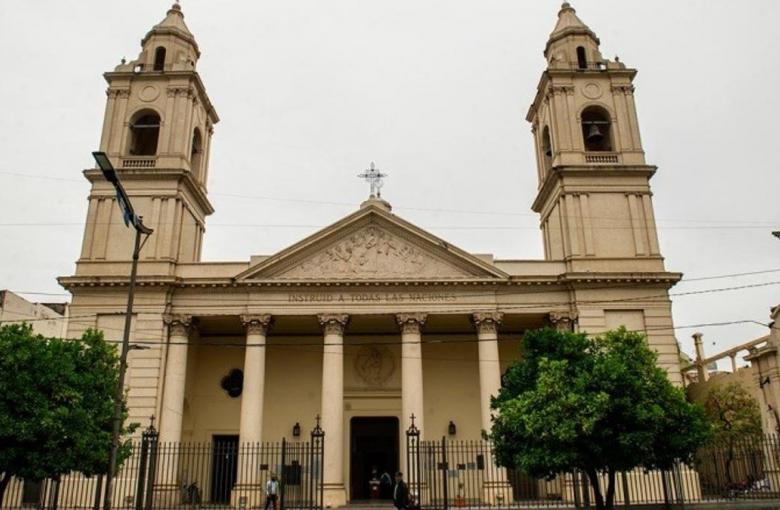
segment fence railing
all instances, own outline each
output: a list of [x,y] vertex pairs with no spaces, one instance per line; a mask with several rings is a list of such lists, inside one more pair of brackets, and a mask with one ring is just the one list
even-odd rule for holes
[[[410,493],[421,509],[438,509],[486,507],[518,508],[551,507],[589,508],[595,506],[595,495],[590,478],[583,472],[562,473],[549,479],[538,479],[517,471],[496,466],[490,442],[484,440],[472,441],[453,440],[443,437],[439,440],[420,440],[420,430],[413,426],[407,432],[407,468]],[[668,470],[648,470],[640,467],[626,473],[617,473],[615,483],[615,504],[621,506],[659,505],[664,506],[757,499],[780,500],[780,444],[774,435],[726,443],[712,444],[700,450],[691,466],[681,463]],[[599,475],[598,482],[602,495],[607,492],[607,475]]]
[[[146,510],[176,508],[227,508],[247,509],[265,506],[267,484],[273,475],[278,482],[275,510],[321,510],[323,498],[323,457],[324,433],[317,425],[308,441],[283,440],[277,442],[239,443],[237,436],[215,436],[214,441],[206,443],[160,443],[153,429],[144,433],[143,440],[132,442],[131,453],[116,473],[111,498],[111,508],[126,510]],[[99,510],[104,508],[104,475],[88,476],[72,472],[57,479],[40,481],[13,479],[7,488],[0,509],[33,508],[51,510]]]

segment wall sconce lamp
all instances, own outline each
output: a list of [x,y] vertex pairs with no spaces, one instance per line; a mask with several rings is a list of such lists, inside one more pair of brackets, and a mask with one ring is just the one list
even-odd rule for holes
[[456,426],[452,420],[449,422],[448,429],[448,433],[451,437],[452,436],[456,435],[457,431]]
[[294,437],[300,437],[301,433],[301,428],[299,422],[296,422],[294,426],[293,425],[292,433]]

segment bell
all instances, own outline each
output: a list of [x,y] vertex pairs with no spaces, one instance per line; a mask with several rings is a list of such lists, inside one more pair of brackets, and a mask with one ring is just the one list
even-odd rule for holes
[[552,149],[549,147],[545,149],[545,156],[550,157],[552,157]]
[[591,124],[589,130],[586,141],[591,144],[598,144],[602,142],[604,137],[597,124]]

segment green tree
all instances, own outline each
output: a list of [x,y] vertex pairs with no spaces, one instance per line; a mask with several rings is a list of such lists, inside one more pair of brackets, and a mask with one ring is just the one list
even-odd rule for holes
[[[72,471],[79,471],[88,476],[106,472],[112,431],[113,397],[118,379],[119,362],[116,348],[103,340],[103,334],[89,329],[79,340],[66,340],[35,335],[29,325],[7,325],[0,328],[0,505],[8,484],[13,476],[35,480],[54,478]],[[130,454],[130,445],[125,441],[120,451],[120,461]],[[130,433],[132,426],[123,430]]]
[[736,383],[714,386],[707,394],[704,405],[707,417],[711,424],[713,432],[711,445],[716,449],[725,449],[726,453],[725,464],[725,473],[727,484],[732,484],[732,466],[735,456],[735,449],[739,446],[746,446],[750,449],[754,449],[761,439],[763,434],[759,404],[744,387]]
[[[497,461],[504,466],[521,470],[535,477],[550,477],[577,469],[586,473],[594,490],[597,509],[614,508],[616,473],[641,466],[647,469],[670,468],[677,461],[692,462],[695,450],[708,438],[709,428],[702,408],[687,402],[682,390],[669,383],[666,372],[658,367],[656,354],[648,348],[643,336],[621,328],[593,338],[581,333],[560,332],[552,329],[531,330],[524,336],[521,358],[506,371],[499,394],[493,399],[492,406],[497,412],[490,435],[494,443]],[[607,486],[604,494],[598,478],[599,473],[606,475]]]

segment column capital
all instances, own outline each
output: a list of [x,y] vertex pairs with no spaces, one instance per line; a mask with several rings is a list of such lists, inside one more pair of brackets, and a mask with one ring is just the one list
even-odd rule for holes
[[334,334],[343,335],[349,320],[349,314],[320,314],[317,316],[320,324],[325,334]]
[[163,317],[164,322],[168,327],[170,336],[188,336],[190,330],[193,325],[193,317],[188,315],[168,314]]
[[477,312],[472,314],[472,320],[477,330],[478,334],[497,334],[498,326],[502,323],[504,315],[502,312]]
[[253,334],[266,335],[272,322],[272,315],[268,314],[257,314],[253,315],[245,314],[240,316],[241,323],[248,335]]
[[559,331],[573,331],[573,327],[578,317],[577,313],[569,312],[551,312],[548,316],[548,320],[555,329]]
[[428,313],[417,312],[419,313],[402,313],[396,315],[396,320],[403,333],[415,333],[419,334],[428,317]]

